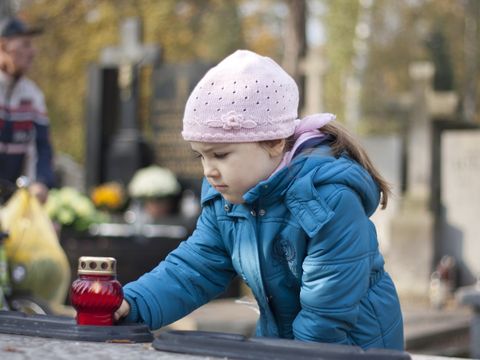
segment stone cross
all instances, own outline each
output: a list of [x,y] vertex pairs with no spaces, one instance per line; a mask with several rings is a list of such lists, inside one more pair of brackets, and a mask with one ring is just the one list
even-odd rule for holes
[[401,295],[428,297],[430,277],[432,271],[434,258],[434,215],[430,210],[432,155],[432,119],[447,119],[453,117],[456,106],[456,95],[450,92],[434,92],[432,82],[435,69],[431,62],[416,62],[411,64],[409,71],[413,83],[412,94],[411,111],[406,142],[408,156],[407,171],[407,190],[403,197],[399,213],[393,219],[391,225],[391,241],[387,261],[390,273],[396,284],[397,289]]
[[431,178],[431,164],[432,160],[431,143],[431,123],[433,119],[451,119],[454,115],[458,100],[457,95],[452,91],[434,92],[432,85],[432,81],[435,69],[432,63],[428,62],[416,62],[411,64],[409,70],[413,85],[412,94],[414,100],[412,106],[412,110],[407,140],[409,157],[408,170],[408,189],[409,195],[417,198],[422,201],[427,201],[430,194]]
[[157,60],[159,53],[158,47],[151,45],[145,45],[140,42],[141,34],[140,23],[137,18],[128,18],[121,24],[120,35],[120,46],[107,47],[103,49],[100,58],[102,64],[106,64],[115,65],[129,63],[137,63],[140,65],[149,64]]
[[422,202],[428,201],[430,183],[431,151],[430,147],[431,141],[429,112],[427,102],[427,94],[432,91],[432,81],[434,73],[434,67],[432,63],[428,62],[415,62],[410,65],[409,70],[413,85],[412,93],[414,101],[412,105],[412,109],[407,138],[407,151],[409,155],[408,162],[408,171],[407,188],[410,195],[421,198]]
[[304,60],[300,65],[301,69],[305,76],[305,105],[303,110],[303,114],[307,115],[315,113],[324,112],[323,91],[323,77],[327,67],[322,54],[319,48],[309,50]]
[[139,67],[150,64],[156,64],[159,59],[159,47],[151,45],[145,45],[140,42],[141,34],[140,23],[137,18],[128,18],[121,24],[120,35],[120,45],[115,47],[108,47],[102,50],[100,61],[102,65],[107,66],[112,65],[119,68],[118,82],[120,90],[121,110],[121,124],[122,128],[136,128],[136,113],[138,89],[138,71]]
[[140,21],[135,18],[128,18],[121,24],[121,41],[119,46],[106,48],[102,51],[100,61],[103,66],[113,66],[118,67],[118,84],[120,92],[120,127],[113,137],[107,153],[106,174],[106,179],[110,181],[119,181],[126,185],[137,170],[150,164],[153,157],[148,145],[143,138],[138,128],[137,116],[138,96],[138,72],[140,67],[149,64],[155,64],[159,59],[160,49],[155,46],[140,44]]

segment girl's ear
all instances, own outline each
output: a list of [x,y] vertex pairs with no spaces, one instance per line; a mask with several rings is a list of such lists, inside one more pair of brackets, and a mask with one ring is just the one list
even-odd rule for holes
[[286,139],[278,139],[274,140],[271,140],[267,142],[267,147],[266,147],[270,157],[277,157],[283,155],[286,145]]

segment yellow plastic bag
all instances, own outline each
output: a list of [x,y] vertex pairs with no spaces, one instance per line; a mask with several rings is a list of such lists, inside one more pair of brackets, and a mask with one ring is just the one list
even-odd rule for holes
[[0,213],[0,220],[3,228],[9,235],[5,243],[5,249],[11,274],[12,291],[26,292],[54,305],[64,303],[70,284],[70,269],[68,260],[64,251],[60,244],[52,223],[45,211],[35,197],[29,193],[27,189],[22,188],[16,191]]

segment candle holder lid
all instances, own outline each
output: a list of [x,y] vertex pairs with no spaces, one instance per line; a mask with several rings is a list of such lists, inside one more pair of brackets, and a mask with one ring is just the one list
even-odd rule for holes
[[116,259],[111,257],[101,257],[85,256],[81,256],[78,261],[78,274],[81,275],[95,274],[96,275],[116,275]]

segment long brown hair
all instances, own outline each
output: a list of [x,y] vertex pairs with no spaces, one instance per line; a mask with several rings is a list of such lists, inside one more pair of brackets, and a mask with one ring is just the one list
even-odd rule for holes
[[380,204],[381,204],[381,209],[385,209],[388,202],[388,198],[391,193],[391,185],[385,180],[374,166],[365,150],[359,142],[341,125],[337,122],[331,122],[320,128],[321,132],[332,137],[333,140],[331,144],[332,153],[336,157],[340,156],[343,152],[347,152],[347,154],[365,168],[377,183],[380,188],[380,191],[382,196]]

